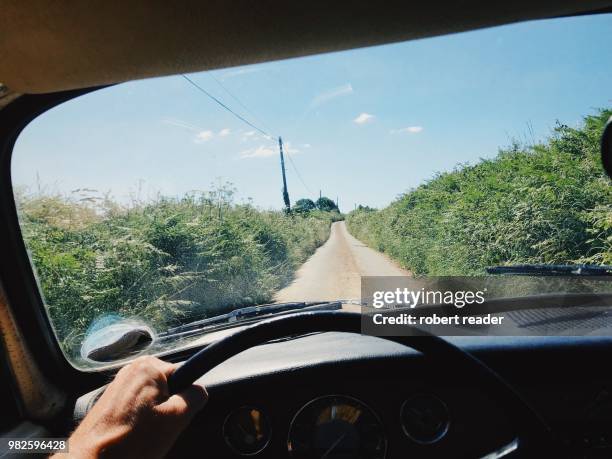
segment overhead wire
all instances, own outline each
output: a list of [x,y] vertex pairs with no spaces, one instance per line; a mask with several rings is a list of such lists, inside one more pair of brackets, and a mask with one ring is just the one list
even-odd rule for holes
[[[275,136],[271,135],[251,122],[241,115],[237,113],[219,99],[206,90],[186,75],[181,73],[182,77],[194,87],[227,111],[246,124],[260,133],[268,140],[273,140]],[[246,106],[238,97],[234,95],[216,78],[210,72],[210,75],[227,94],[232,98],[247,112],[254,118],[264,124],[260,118],[258,117],[250,110]],[[298,179],[310,195],[313,195],[313,193],[304,180],[299,171],[289,152],[287,152],[287,156],[295,172]]]
[[208,75],[221,87],[223,91],[227,94],[237,103],[249,114],[263,126],[270,131],[270,127],[259,117],[254,113],[235,95],[217,78],[215,77],[213,73],[209,72]]
[[292,155],[288,153],[287,156],[299,180],[310,195],[313,195],[313,193],[303,179],[297,168],[292,158]]
[[269,139],[274,138],[272,136],[262,129],[258,127],[242,116],[234,111],[220,100],[204,89],[196,83],[186,75],[182,74],[181,76],[197,89],[203,93],[223,108],[232,114],[237,118],[245,123]]

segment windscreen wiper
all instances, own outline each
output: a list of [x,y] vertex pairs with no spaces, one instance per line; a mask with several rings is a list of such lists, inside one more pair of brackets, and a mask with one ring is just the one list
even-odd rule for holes
[[336,310],[342,308],[342,304],[339,300],[334,302],[295,302],[271,304],[244,307],[236,309],[224,314],[191,322],[171,328],[159,334],[158,337],[163,338],[169,337],[184,336],[200,332],[204,329],[215,328],[223,328],[224,326],[233,325],[237,322],[267,316],[291,312],[298,310]]
[[579,264],[571,265],[549,264],[517,264],[519,265],[499,266],[486,268],[486,273],[491,274],[520,275],[555,276],[608,276],[612,275],[612,266],[608,265],[601,265]]

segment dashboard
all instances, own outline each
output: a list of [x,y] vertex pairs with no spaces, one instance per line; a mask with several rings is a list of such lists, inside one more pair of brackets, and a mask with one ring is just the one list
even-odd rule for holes
[[[367,336],[344,333],[318,333],[257,346],[231,358],[201,378],[211,395],[208,404],[178,440],[170,457],[261,458],[328,458],[483,457],[493,452],[511,452],[516,446],[516,431],[507,414],[496,402],[493,394],[487,394],[477,385],[465,386],[445,370],[444,365],[398,344]],[[607,338],[505,338],[461,337],[450,340],[478,356],[519,390],[552,426],[567,457],[609,457],[612,453],[612,375],[608,361],[612,340]]]

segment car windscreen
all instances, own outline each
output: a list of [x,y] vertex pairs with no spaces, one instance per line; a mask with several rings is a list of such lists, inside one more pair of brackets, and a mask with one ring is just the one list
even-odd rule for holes
[[[195,322],[207,330],[272,313],[335,303],[348,310],[363,304],[363,278],[500,277],[508,266],[533,279],[553,272],[571,277],[588,271],[605,276],[612,261],[612,194],[599,157],[600,135],[612,112],[612,61],[606,58],[612,33],[612,16],[600,15],[531,22],[410,42],[235,68],[130,82],[95,91],[55,107],[30,123],[17,140],[12,157],[12,180],[21,229],[45,307],[68,360],[85,368],[148,351],[163,352],[193,339]],[[542,283],[505,284],[497,296],[513,297],[541,292]],[[549,293],[582,292],[563,276],[546,285]],[[277,309],[253,308],[272,304],[290,305]]]

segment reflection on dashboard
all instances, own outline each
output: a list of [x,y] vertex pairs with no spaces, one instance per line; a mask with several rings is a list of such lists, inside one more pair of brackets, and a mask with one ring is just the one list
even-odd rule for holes
[[253,407],[245,406],[233,411],[226,419],[223,425],[223,435],[226,442],[233,451],[240,455],[255,455],[264,449],[270,440],[271,432],[270,424],[264,413],[260,410]]
[[403,430],[407,436],[416,442],[422,444],[429,444],[434,443],[442,439],[448,431],[450,424],[450,416],[446,404],[436,396],[429,394],[419,394],[411,397],[405,401],[401,408],[401,412],[400,416]]
[[386,452],[386,439],[382,425],[376,414],[363,403],[356,399],[345,396],[324,396],[310,402],[300,409],[291,423],[288,441],[288,449],[292,458],[303,458],[324,457],[329,459],[342,458],[383,459]]

